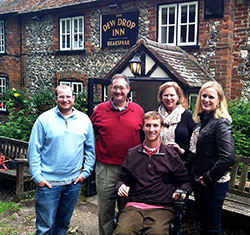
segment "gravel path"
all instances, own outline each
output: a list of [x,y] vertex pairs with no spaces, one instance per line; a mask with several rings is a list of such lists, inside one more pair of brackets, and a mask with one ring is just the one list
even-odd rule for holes
[[[20,209],[16,211],[11,211],[4,214],[0,215],[0,235],[10,235],[8,228],[15,232],[11,234],[24,235],[28,235],[35,234],[35,217],[34,198],[23,200],[20,204]],[[96,196],[95,196],[85,198],[81,196],[74,211],[71,221],[70,228],[67,234],[84,235],[98,235],[98,220],[97,215]],[[192,218],[186,217],[182,226],[182,234],[189,235],[199,235],[199,227],[200,225],[196,218]],[[14,189],[15,185],[11,187],[11,184],[4,185],[7,183],[0,181],[0,201],[14,201]],[[223,235],[247,235],[247,229],[242,228],[238,228],[237,224],[232,224],[228,223],[223,225]],[[4,233],[5,229],[8,232]]]

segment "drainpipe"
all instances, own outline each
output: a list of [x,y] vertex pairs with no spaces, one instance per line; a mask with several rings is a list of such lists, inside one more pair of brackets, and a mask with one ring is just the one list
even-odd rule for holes
[[19,24],[20,40],[20,78],[21,88],[24,88],[24,75],[23,66],[24,68],[23,63],[23,57],[22,42],[22,19],[20,15],[18,18]]

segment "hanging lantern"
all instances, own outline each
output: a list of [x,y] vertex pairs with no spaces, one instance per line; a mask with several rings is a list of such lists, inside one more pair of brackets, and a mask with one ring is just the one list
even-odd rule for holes
[[133,57],[129,62],[131,72],[135,75],[133,76],[139,75],[141,68],[141,60],[139,54],[136,53]]

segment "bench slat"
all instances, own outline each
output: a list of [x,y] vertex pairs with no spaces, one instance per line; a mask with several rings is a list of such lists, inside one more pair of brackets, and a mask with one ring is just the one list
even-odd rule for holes
[[244,191],[245,189],[246,181],[248,173],[248,165],[244,163],[243,164],[240,178],[239,189],[240,191]]
[[231,178],[229,183],[229,187],[232,188],[234,188],[237,175],[238,167],[238,163],[237,162],[232,166],[231,173]]
[[[234,165],[232,166],[231,171],[231,178],[229,184],[229,192],[246,197],[250,197],[249,181],[247,183],[248,169],[250,166],[250,158],[242,156],[236,156],[236,161]],[[242,165],[240,175],[238,180],[237,178],[239,170],[239,166],[240,164]]]
[[[27,155],[28,142],[0,136],[0,153],[3,153],[5,156],[17,161],[17,167],[15,175],[11,174],[13,170],[8,170],[4,172],[1,172],[1,175],[8,178],[8,174],[10,176],[9,178],[13,177],[16,181],[16,195],[19,202],[24,196],[24,182],[25,182],[27,178],[25,174],[24,173],[24,165],[27,165],[27,160],[26,153]],[[31,181],[31,177],[29,176],[29,177]]]

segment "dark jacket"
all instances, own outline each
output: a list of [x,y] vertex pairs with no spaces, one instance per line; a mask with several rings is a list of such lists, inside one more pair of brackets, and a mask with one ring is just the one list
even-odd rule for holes
[[150,158],[141,144],[129,150],[124,162],[121,166],[120,174],[116,186],[117,191],[122,184],[130,186],[129,196],[131,202],[140,202],[152,205],[157,205],[164,206],[169,205],[173,202],[172,196],[176,188],[182,188],[191,193],[192,188],[191,184],[190,177],[179,156],[174,150],[162,144],[161,145],[159,151],[153,154]]
[[189,145],[191,136],[194,129],[196,125],[193,120],[192,117],[192,113],[188,110],[186,109],[182,115],[181,120],[181,121],[177,126],[175,130],[175,141],[179,146],[185,150],[185,153],[179,157],[183,160],[185,161],[185,157],[187,153],[189,150]]
[[226,174],[230,166],[234,164],[235,156],[234,143],[232,135],[232,129],[230,124],[228,120],[224,118],[214,119],[214,113],[210,113],[208,116],[203,113],[200,116],[201,121],[200,125],[201,127],[196,146],[196,154],[194,158],[194,175],[198,177],[203,176],[204,181],[207,186],[211,186],[215,184],[222,176]]

